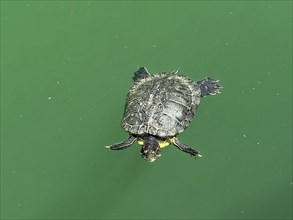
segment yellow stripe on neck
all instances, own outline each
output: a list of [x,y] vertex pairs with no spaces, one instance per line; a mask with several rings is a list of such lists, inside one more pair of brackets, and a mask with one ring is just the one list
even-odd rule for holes
[[[160,148],[164,148],[171,144],[173,144],[173,139],[172,138],[167,140],[161,141],[159,141],[159,144]],[[139,145],[143,145],[144,144],[144,140],[142,139],[138,139],[137,142]]]
[[140,145],[143,145],[143,140],[140,139],[136,142]]
[[169,146],[167,145],[170,145],[171,142],[168,140],[164,140],[166,141],[159,141],[159,145],[161,149],[162,148]]

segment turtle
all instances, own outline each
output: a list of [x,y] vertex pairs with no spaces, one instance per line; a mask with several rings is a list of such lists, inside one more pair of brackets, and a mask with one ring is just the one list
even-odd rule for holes
[[142,157],[151,163],[161,156],[161,149],[171,144],[173,144],[182,151],[189,154],[194,157],[201,156],[198,150],[180,142],[177,135],[183,132],[188,127],[196,112],[202,98],[208,95],[214,95],[220,92],[219,80],[215,80],[209,77],[196,82],[183,75],[181,75],[179,69],[169,72],[162,72],[151,75],[145,67],[139,67],[132,78],[134,83],[127,95],[121,126],[125,131],[129,133],[129,138],[121,142],[107,146],[110,150],[120,150],[125,149],[130,146],[136,141],[142,146],[140,152]]

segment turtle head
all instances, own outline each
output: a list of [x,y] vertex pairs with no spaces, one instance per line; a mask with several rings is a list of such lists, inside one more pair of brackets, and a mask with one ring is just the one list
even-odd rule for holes
[[138,142],[141,146],[142,144],[141,152],[141,156],[146,160],[150,162],[154,162],[157,158],[161,156],[160,151],[160,147],[158,139],[156,137],[149,135],[144,137],[139,141]]

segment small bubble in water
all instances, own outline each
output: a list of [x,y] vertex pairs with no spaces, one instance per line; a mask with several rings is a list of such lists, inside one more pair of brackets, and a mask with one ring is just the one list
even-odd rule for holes
[[243,137],[246,138],[246,134],[243,134]]

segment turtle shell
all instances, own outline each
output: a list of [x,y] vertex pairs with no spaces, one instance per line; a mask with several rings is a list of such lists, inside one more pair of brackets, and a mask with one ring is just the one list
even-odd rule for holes
[[140,135],[145,133],[162,137],[170,136],[174,136],[184,131],[189,125],[200,102],[200,97],[201,91],[198,85],[194,82],[186,77],[177,74],[178,70],[173,73],[159,73],[142,79],[134,83],[127,96],[124,113],[121,125],[123,129],[133,134],[138,134]]

